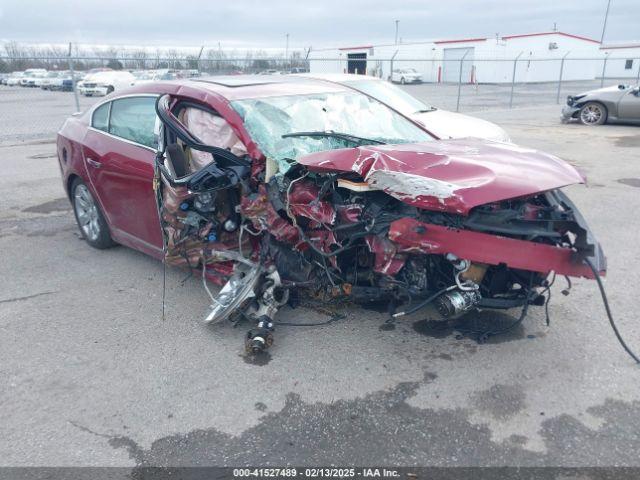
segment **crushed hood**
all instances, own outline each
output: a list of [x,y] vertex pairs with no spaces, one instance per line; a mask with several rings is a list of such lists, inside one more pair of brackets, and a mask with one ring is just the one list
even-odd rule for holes
[[618,93],[622,94],[626,92],[631,85],[624,85],[624,88],[619,88],[619,85],[613,85],[611,86],[605,87],[582,92],[574,96],[579,97],[590,95],[607,94],[613,94]]
[[368,146],[319,152],[300,157],[297,162],[316,172],[356,172],[371,186],[382,190],[394,197],[419,208],[466,214],[476,206],[512,198],[523,197],[577,183],[584,183],[585,179],[575,168],[557,157],[534,150],[513,145],[472,139],[458,139],[415,144]]

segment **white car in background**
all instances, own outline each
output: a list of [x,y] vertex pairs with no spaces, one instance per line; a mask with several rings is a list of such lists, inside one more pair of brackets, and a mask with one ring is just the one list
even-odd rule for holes
[[411,83],[422,83],[422,78],[421,74],[412,68],[405,68],[403,69],[397,69],[393,70],[390,79],[391,82],[404,84]]
[[376,99],[424,126],[430,132],[443,139],[474,137],[494,141],[511,143],[510,138],[506,131],[494,123],[470,116],[435,108],[414,97],[399,87],[379,78],[364,75],[344,74],[302,74],[295,76],[319,79],[340,84],[361,92]]
[[49,89],[50,86],[56,78],[57,79],[61,74],[61,72],[55,71],[49,71],[40,82],[40,87],[45,90]]
[[118,90],[129,87],[135,81],[135,77],[130,72],[124,71],[104,71],[87,75],[78,86],[79,93],[86,96],[101,96],[106,95]]
[[24,75],[24,72],[12,72],[8,78],[7,79],[5,84],[8,86],[16,86],[20,84],[20,81]]
[[41,81],[47,73],[47,69],[26,69],[23,76],[20,80],[20,85],[26,87],[37,87],[36,83]]
[[139,72],[133,73],[135,78],[131,85],[139,85],[153,82],[169,80],[174,80],[180,78],[184,78],[181,72],[177,70],[163,69],[159,70],[144,72]]

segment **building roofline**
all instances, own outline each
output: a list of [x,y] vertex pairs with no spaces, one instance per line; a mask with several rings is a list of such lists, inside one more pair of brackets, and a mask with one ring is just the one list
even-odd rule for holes
[[599,44],[601,43],[597,40],[582,36],[567,33],[558,31],[552,31],[550,32],[542,32],[525,34],[511,35],[501,37],[502,40],[506,40],[520,38],[540,36],[553,35],[559,35],[571,38],[587,41]]
[[374,48],[374,45],[363,45],[365,46],[346,47],[341,47],[337,49],[342,51],[346,50],[354,50],[369,49]]
[[620,49],[640,48],[640,42],[636,43],[612,45],[602,45],[599,50]]
[[485,41],[489,38],[483,37],[481,38],[471,38],[463,39],[441,40],[437,40],[429,43],[442,44],[458,43],[477,42]]
[[[380,47],[411,45],[430,44],[440,45],[447,44],[467,43],[488,41],[494,37],[476,37],[475,38],[428,40],[422,40],[410,41],[397,44],[389,43],[373,44],[348,47],[325,47],[311,50],[317,52],[332,50],[346,51],[353,50],[362,50]],[[558,35],[594,43],[601,44],[598,40],[578,35],[557,31],[541,32],[501,36],[500,39],[506,41],[512,39],[541,36]]]

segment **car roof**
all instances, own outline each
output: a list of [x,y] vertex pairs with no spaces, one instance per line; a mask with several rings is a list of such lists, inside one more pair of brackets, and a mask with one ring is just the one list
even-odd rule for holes
[[276,76],[260,75],[229,75],[225,76],[212,76],[147,83],[123,90],[121,95],[140,93],[177,93],[183,87],[200,90],[205,93],[209,92],[217,94],[230,101],[245,99],[293,95],[301,95],[319,93],[352,92],[352,90],[337,84],[309,78],[303,78],[293,75],[280,75]]

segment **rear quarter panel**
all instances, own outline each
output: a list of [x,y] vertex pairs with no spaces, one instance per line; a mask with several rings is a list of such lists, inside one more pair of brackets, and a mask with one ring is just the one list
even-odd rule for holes
[[87,125],[83,117],[70,117],[63,125],[57,136],[57,152],[59,164],[61,171],[63,186],[70,197],[70,187],[73,180],[76,176],[80,177],[85,183],[89,184],[88,178],[82,152],[82,145],[87,129]]

